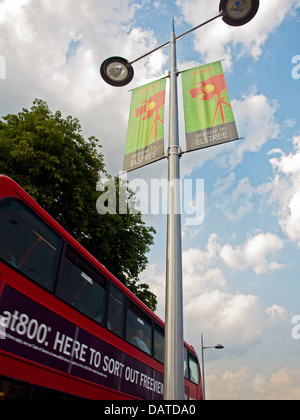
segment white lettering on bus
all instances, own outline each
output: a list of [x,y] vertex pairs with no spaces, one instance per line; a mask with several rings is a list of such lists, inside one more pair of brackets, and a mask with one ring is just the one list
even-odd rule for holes
[[60,333],[61,332],[57,331],[53,347],[53,349],[58,351],[68,356],[75,356],[79,360],[83,362],[86,362],[86,350],[88,346],[75,340],[72,338]]

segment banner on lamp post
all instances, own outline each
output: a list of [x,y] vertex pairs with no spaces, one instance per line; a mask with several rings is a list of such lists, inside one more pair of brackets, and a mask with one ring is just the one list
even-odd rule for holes
[[156,161],[165,157],[164,146],[164,117],[166,78],[163,78],[156,81],[135,89],[132,92],[131,104],[130,111],[125,153],[123,170],[128,172]]
[[186,146],[188,151],[205,148],[239,139],[238,135],[224,75],[221,62],[219,61],[213,63],[190,69],[182,72],[182,82],[186,137]]

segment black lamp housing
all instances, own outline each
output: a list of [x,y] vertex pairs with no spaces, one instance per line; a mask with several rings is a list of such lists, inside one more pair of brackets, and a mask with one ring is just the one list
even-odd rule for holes
[[116,57],[111,57],[107,59],[101,64],[100,71],[101,76],[104,80],[104,81],[113,86],[117,87],[121,87],[126,85],[130,83],[134,76],[134,72],[133,68],[129,62],[125,58],[114,56]]
[[259,7],[259,0],[242,0],[238,1],[234,0],[220,0],[219,12],[223,12],[223,18],[222,18],[224,22],[231,26],[241,26],[246,24],[253,19],[257,12]]

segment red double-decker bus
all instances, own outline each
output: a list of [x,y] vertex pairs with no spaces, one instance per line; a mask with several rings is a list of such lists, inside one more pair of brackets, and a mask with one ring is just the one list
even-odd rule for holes
[[[57,399],[135,399],[156,400],[163,399],[164,343],[164,323],[138,299],[75,240],[16,183],[8,177],[0,175],[0,399],[30,399],[34,400]],[[201,375],[197,356],[193,348],[185,343],[185,399],[202,399]]]

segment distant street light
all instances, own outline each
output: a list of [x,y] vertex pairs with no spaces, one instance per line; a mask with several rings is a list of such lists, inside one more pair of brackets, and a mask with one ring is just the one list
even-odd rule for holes
[[205,388],[205,381],[204,362],[204,350],[207,349],[216,349],[221,350],[219,349],[224,349],[224,346],[220,344],[218,344],[215,346],[204,346],[203,343],[203,335],[201,332],[201,345],[202,363],[202,377],[203,393],[203,397],[204,401],[206,399]]

